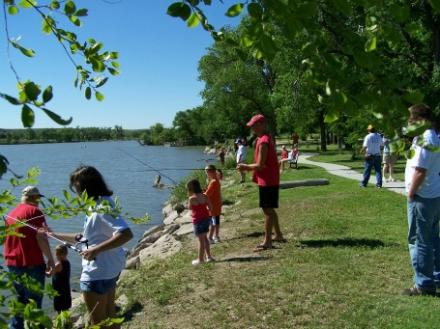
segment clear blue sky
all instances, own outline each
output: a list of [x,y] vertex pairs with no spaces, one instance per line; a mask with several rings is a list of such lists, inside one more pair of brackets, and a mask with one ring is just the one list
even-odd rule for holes
[[[11,37],[21,36],[21,45],[36,50],[36,57],[29,59],[23,56],[15,49],[11,49],[12,60],[22,80],[32,79],[44,87],[51,83],[54,88],[55,98],[49,103],[48,108],[67,118],[73,116],[72,127],[109,127],[120,125],[127,129],[146,128],[158,122],[171,126],[173,118],[176,112],[197,106],[202,103],[200,92],[203,88],[203,83],[198,80],[197,64],[212,42],[210,35],[200,27],[189,29],[181,19],[172,18],[166,14],[167,8],[174,0],[100,0],[86,1],[76,0],[77,6],[89,8],[89,16],[83,19],[83,26],[79,29],[62,21],[64,26],[78,34],[82,40],[92,36],[97,40],[103,42],[106,49],[120,52],[121,75],[111,78],[101,90],[105,95],[105,101],[85,100],[83,92],[74,88],[75,70],[52,35],[48,36],[41,32],[41,21],[32,10],[21,10],[19,15],[8,16]],[[4,21],[0,18],[0,91],[16,95],[16,81],[8,65],[5,48]],[[0,128],[21,128],[20,108],[0,100]],[[218,4],[207,10],[207,14],[216,27],[226,24],[235,26],[239,20],[226,17],[224,13],[234,1],[225,0],[223,4]],[[58,127],[45,114],[37,111],[36,116],[35,128],[50,127]]]

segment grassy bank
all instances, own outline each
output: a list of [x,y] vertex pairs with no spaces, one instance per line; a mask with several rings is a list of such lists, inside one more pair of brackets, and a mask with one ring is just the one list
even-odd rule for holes
[[263,224],[258,204],[256,187],[250,183],[242,185],[236,184],[223,191],[225,199],[239,204],[225,210],[221,233],[224,242],[213,246],[213,254],[217,259],[216,263],[195,267],[190,264],[196,253],[194,237],[189,236],[184,241],[184,250],[171,258],[155,262],[136,271],[124,281],[119,290],[128,296],[135,314],[122,327],[127,328],[330,328],[434,328],[438,326],[440,315],[436,310],[440,305],[440,299],[431,297],[409,298],[400,295],[401,290],[410,286],[412,274],[405,240],[406,230],[405,197],[385,190],[359,189],[356,182],[332,176],[320,169],[302,166],[299,171],[291,170],[283,174],[282,179],[328,178],[331,185],[285,190],[280,191],[280,223],[289,243],[276,245],[277,249],[254,254],[251,249],[261,240]]

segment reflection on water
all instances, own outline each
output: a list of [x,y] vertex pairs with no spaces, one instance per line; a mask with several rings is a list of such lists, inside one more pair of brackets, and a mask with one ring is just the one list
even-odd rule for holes
[[[41,168],[41,174],[38,180],[38,186],[44,195],[62,197],[62,189],[68,189],[69,175],[75,168],[82,164],[95,166],[104,176],[109,186],[120,200],[123,210],[131,216],[142,216],[146,213],[150,214],[152,218],[151,222],[141,225],[130,224],[135,237],[126,247],[131,248],[138,240],[147,228],[162,221],[162,205],[169,197],[170,189],[157,189],[152,187],[155,177],[158,173],[150,169],[173,168],[196,168],[204,166],[204,161],[199,161],[205,157],[200,148],[183,148],[148,146],[142,146],[132,140],[127,142],[101,142],[77,143],[22,145],[0,146],[0,153],[8,158],[12,170],[19,174],[24,174],[28,168],[35,166]],[[47,219],[49,225],[54,231],[67,232],[81,232],[84,218],[73,218],[71,219],[55,220]],[[77,289],[80,270],[80,257],[70,250],[69,258],[72,265],[72,287]],[[166,171],[162,178],[162,183],[172,185],[171,180],[179,181],[187,175],[189,171]],[[8,173],[0,182],[0,189],[9,188],[8,179],[12,177]],[[20,188],[16,188],[12,192],[19,197]],[[52,246],[57,245],[51,241]]]

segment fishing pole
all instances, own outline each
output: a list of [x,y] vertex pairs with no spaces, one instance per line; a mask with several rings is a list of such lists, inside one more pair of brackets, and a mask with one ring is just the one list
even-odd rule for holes
[[[55,240],[61,243],[67,247],[79,253],[83,252],[82,251],[82,250],[71,244],[66,241],[65,241],[54,236],[47,232],[45,232],[46,236]],[[40,230],[36,227],[27,223],[29,220],[41,217],[45,217],[42,215],[29,219],[25,221],[22,221],[16,218],[6,215],[6,217],[7,217],[27,227],[28,227],[37,232]],[[85,244],[88,249],[88,240],[86,239],[81,239],[77,241],[79,242],[77,243]],[[4,216],[2,216],[4,221],[6,222],[5,216]]]
[[128,156],[147,167],[151,169],[147,170],[148,171],[153,171],[157,173],[170,180],[172,183],[177,185],[178,183],[177,181],[170,177],[164,174],[159,170],[155,168],[147,163],[143,161],[131,154],[120,148],[118,148],[119,150]]
[[[203,168],[162,168],[159,170],[164,171],[203,171],[207,169]],[[217,168],[218,170],[227,171],[236,171],[239,169],[233,168]],[[146,170],[142,170],[142,172],[149,172],[156,171],[158,170],[152,169],[144,169]]]

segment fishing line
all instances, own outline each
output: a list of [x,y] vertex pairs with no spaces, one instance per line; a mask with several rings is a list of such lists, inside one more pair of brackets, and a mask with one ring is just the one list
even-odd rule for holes
[[177,181],[170,177],[164,174],[159,170],[150,165],[124,150],[120,148],[116,148],[128,156],[147,167],[151,169],[147,170],[144,171],[153,171],[157,173],[170,180],[172,183],[177,185],[178,183]]
[[[54,236],[47,232],[44,232],[46,236],[61,243],[67,247],[79,253],[83,252],[82,251],[82,250],[64,240],[58,238]],[[16,218],[6,215],[7,216],[2,216],[4,221],[6,222],[6,218],[4,217],[7,217],[27,227],[28,227],[37,232],[40,230],[36,227],[27,223],[29,220],[41,217],[45,217],[42,215],[29,219],[25,221],[22,221]],[[81,244],[86,244],[86,247],[88,247],[87,242],[88,244],[88,240],[84,239],[82,239],[77,242]]]

